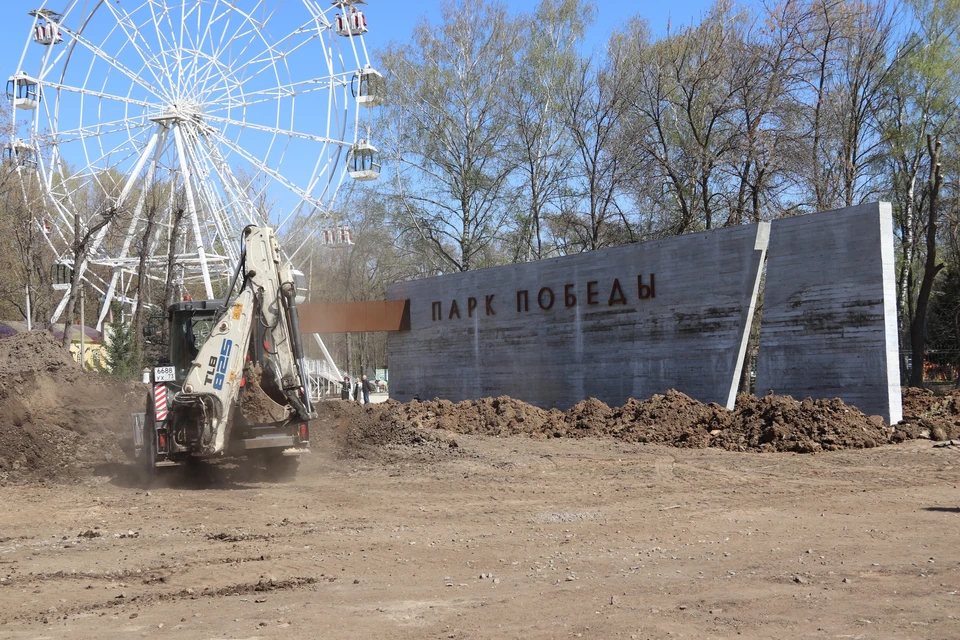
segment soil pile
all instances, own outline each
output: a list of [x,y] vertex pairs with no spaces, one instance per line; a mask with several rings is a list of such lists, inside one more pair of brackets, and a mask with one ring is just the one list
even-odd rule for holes
[[798,400],[781,396],[756,397],[741,395],[733,412],[717,404],[703,404],[675,390],[643,401],[631,399],[621,407],[612,408],[596,399],[582,401],[566,412],[538,408],[508,397],[492,398],[454,403],[442,400],[405,404],[390,403],[377,410],[378,419],[399,429],[440,429],[456,433],[502,436],[524,435],[535,438],[556,437],[597,437],[692,448],[716,447],[736,451],[785,451],[805,453],[852,448],[868,448],[914,437],[909,429],[885,426],[879,417],[869,417],[840,400]]
[[474,401],[464,401],[457,403],[445,400],[421,403],[397,404],[394,409],[402,423],[418,428],[441,429],[456,433],[501,436],[528,435],[551,435],[565,419],[565,414],[556,410],[545,410],[506,396],[495,398],[484,398]]
[[0,340],[0,484],[69,480],[98,464],[124,459],[121,445],[131,441],[131,412],[143,411],[147,387],[138,383],[122,383],[103,375],[83,372],[48,332],[29,332]]
[[799,401],[787,396],[766,396],[762,398],[740,394],[728,425],[716,432],[711,432],[711,446],[719,446],[729,450],[750,451],[788,451],[807,453],[853,448],[870,448],[895,441],[896,428],[885,426],[880,416],[869,417],[838,399],[816,400],[807,399]]
[[939,441],[960,438],[960,390],[953,390],[945,395],[938,395],[928,389],[914,388],[905,388],[903,392],[903,423],[897,426],[912,438],[928,438]]
[[330,443],[323,440],[332,436],[335,442],[338,454],[344,457],[370,458],[374,459],[404,457],[435,458],[457,455],[458,444],[454,438],[424,429],[405,418],[405,406],[392,400],[379,404],[362,405],[352,401],[335,400],[319,403],[314,407],[318,414],[315,424],[326,429],[312,428],[314,446],[327,447]]

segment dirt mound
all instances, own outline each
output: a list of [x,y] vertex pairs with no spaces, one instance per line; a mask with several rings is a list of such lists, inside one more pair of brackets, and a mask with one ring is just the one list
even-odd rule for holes
[[23,333],[0,340],[0,376],[22,373],[26,371],[43,371],[63,380],[73,380],[73,373],[80,374],[78,363],[58,344],[50,333],[42,331],[33,331]]
[[[318,416],[316,421],[322,429],[313,428],[314,438],[333,437],[337,455],[344,457],[381,458],[389,459],[400,457],[436,458],[457,454],[458,445],[455,439],[423,428],[418,424],[412,423],[404,414],[405,405],[392,401],[379,404],[362,405],[352,401],[333,400],[315,405]],[[318,442],[313,446],[328,447],[330,442]]]
[[736,451],[787,451],[803,453],[851,448],[868,448],[913,437],[909,429],[886,427],[878,417],[869,417],[840,400],[799,400],[780,396],[756,397],[741,395],[733,412],[717,404],[703,404],[675,390],[641,401],[630,399],[621,407],[612,408],[597,399],[583,400],[565,413],[538,408],[508,397],[491,398],[455,403],[441,400],[401,405],[396,403],[385,405],[379,418],[397,428],[440,429],[456,433],[501,436],[525,435],[531,437],[597,437],[692,448],[716,447]]
[[631,398],[624,405],[613,412],[610,427],[600,435],[611,435],[630,442],[654,443],[693,448],[701,448],[710,445],[710,432],[724,426],[728,412],[717,404],[703,404],[679,392],[672,390],[662,395],[655,395],[648,400],[640,401]]
[[[776,451],[811,452],[871,447],[912,438],[960,439],[960,391],[940,397],[926,390],[906,389],[904,393],[904,421],[894,427],[885,426],[879,417],[869,417],[839,400],[799,400],[778,396],[740,396],[733,412],[715,404],[704,404],[675,391],[640,401],[631,398],[622,407],[610,407],[596,399],[583,400],[566,412],[539,408],[506,396],[454,403],[443,400],[402,404],[391,401],[373,406],[335,400],[317,404],[322,427],[314,431],[324,447],[332,438],[340,455],[351,457],[440,459],[461,454],[452,433],[510,437],[520,435],[536,438],[595,437],[695,448],[716,447],[734,451]],[[0,340],[0,484],[70,480],[97,465],[125,459],[121,446],[130,442],[130,413],[143,410],[147,387],[137,383],[121,383],[100,374],[84,373],[48,332],[31,332]],[[262,410],[245,406],[243,412]]]
[[711,446],[719,446],[729,450],[786,451],[805,453],[853,448],[870,448],[891,442],[894,429],[885,426],[879,416],[869,417],[838,399],[814,401],[808,398],[802,401],[783,396],[766,396],[762,398],[741,394],[728,426],[712,433]]
[[536,436],[551,435],[564,420],[564,414],[555,410],[545,410],[506,396],[495,398],[486,398],[455,403],[445,400],[396,404],[395,409],[403,423],[419,428],[440,429],[457,433],[499,436],[529,435]]
[[928,438],[939,441],[960,438],[960,390],[954,390],[944,395],[938,395],[927,389],[907,388],[903,390],[903,422],[897,427],[909,438]]
[[0,340],[0,484],[69,480],[98,464],[124,459],[120,445],[130,440],[130,413],[143,410],[146,392],[143,384],[121,383],[103,375],[84,372],[47,332],[29,332]]

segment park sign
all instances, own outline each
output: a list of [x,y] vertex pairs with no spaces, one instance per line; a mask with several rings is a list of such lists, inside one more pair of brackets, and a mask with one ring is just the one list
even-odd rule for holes
[[388,348],[394,397],[446,398],[454,400],[507,395],[544,407],[566,408],[591,396],[616,405],[630,397],[642,398],[674,388],[703,400],[732,406],[736,391],[735,371],[745,352],[745,329],[750,320],[768,239],[769,224],[763,223],[543,260],[394,284],[388,288],[388,299],[409,299],[410,331],[390,334]]
[[[786,311],[763,308],[778,319],[761,341],[760,364],[770,370],[758,378],[785,385],[771,390],[788,395],[794,389],[815,389],[829,397],[848,397],[861,403],[865,412],[899,417],[900,406],[892,407],[890,367],[898,366],[889,352],[888,296],[893,272],[882,246],[892,246],[889,205],[871,205],[801,218],[808,224],[759,223],[588,252],[570,256],[398,283],[388,286],[389,300],[409,300],[409,329],[389,334],[388,346],[393,398],[403,401],[414,397],[459,400],[508,395],[542,407],[565,409],[591,396],[612,405],[676,389],[700,401],[734,407],[768,250],[772,248],[766,288]],[[855,361],[839,367],[824,358],[820,338],[837,339],[837,335],[818,336],[814,314],[836,323],[859,323],[854,344],[842,352]],[[805,343],[802,362],[809,370],[801,373],[779,355],[791,351],[778,337],[790,335],[789,341]],[[876,381],[848,378],[862,356],[881,372]],[[796,278],[789,272],[808,260],[812,278]],[[826,371],[844,372],[844,379],[811,381]],[[813,232],[832,238],[827,243],[811,241]],[[848,273],[857,281],[852,285],[843,283]],[[843,309],[856,309],[856,316],[845,315]],[[764,360],[765,343],[771,357]]]

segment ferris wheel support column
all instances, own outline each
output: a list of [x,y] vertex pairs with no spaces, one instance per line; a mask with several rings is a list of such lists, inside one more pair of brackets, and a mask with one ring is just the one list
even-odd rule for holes
[[[152,187],[159,158],[166,143],[168,129],[163,127],[162,131],[156,129],[121,194],[118,200],[118,206],[122,206],[123,202],[129,194],[146,161],[147,157],[153,154],[148,173],[144,176],[143,189],[130,222],[121,251],[120,258],[127,257],[143,207],[144,201]],[[112,277],[102,303],[96,326],[97,331],[102,330],[102,325],[110,309],[117,282],[123,267],[117,265],[114,269]],[[164,125],[158,124],[158,129]]]
[[191,220],[207,299],[213,299],[214,297],[210,278],[209,269],[206,259],[196,205],[193,192],[191,169],[185,151],[180,123],[175,123],[173,129],[175,141],[187,197],[187,205]]

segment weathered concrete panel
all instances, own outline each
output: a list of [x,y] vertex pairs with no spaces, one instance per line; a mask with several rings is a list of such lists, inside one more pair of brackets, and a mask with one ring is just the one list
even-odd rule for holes
[[[393,333],[388,338],[391,395],[402,402],[417,394],[424,399],[438,397],[455,401],[506,394],[539,406],[566,409],[584,398],[595,397],[613,405],[676,389],[702,401],[733,407],[770,227],[765,223],[601,250],[567,257],[393,284],[388,289],[389,300],[410,299],[410,331]],[[529,292],[526,306],[518,298],[518,291]]]
[[840,398],[870,415],[881,415],[891,425],[902,418],[896,316],[894,255],[891,204],[877,203],[773,222],[771,231],[757,370],[756,394],[763,395],[769,391],[798,398]]

